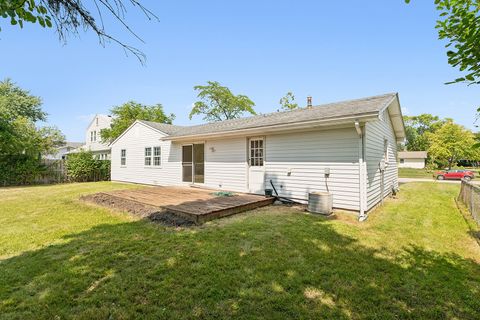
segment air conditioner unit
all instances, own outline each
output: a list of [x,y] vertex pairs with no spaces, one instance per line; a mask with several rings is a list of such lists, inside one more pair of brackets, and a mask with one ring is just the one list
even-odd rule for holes
[[310,192],[308,198],[308,205],[307,209],[309,212],[321,214],[326,215],[330,215],[333,210],[333,194],[326,192]]

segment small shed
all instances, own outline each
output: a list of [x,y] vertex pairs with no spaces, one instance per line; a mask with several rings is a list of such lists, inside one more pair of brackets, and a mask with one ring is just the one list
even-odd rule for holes
[[427,157],[427,151],[400,151],[399,153],[398,151],[399,167],[402,168],[412,168],[421,169],[425,168],[426,161]]

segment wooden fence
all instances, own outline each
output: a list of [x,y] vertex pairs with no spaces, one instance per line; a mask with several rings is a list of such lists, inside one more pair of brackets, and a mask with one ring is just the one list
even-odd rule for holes
[[67,171],[65,165],[65,160],[57,160],[43,159],[41,164],[45,165],[47,170],[42,174],[36,178],[35,184],[43,184],[62,183],[67,181]]
[[480,186],[474,185],[473,183],[462,180],[461,185],[460,193],[458,199],[463,202],[468,209],[472,216],[475,221],[480,225]]

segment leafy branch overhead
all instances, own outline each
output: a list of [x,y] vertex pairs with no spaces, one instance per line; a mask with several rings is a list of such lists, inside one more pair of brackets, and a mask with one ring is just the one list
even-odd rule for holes
[[[480,84],[480,52],[479,48],[480,42],[480,0],[434,0],[437,9],[440,13],[440,18],[437,20],[436,27],[440,39],[448,41],[446,45],[447,50],[448,62],[451,66],[456,67],[465,75],[447,83],[448,84],[462,82],[470,84]],[[406,3],[410,3],[410,0],[405,0]]]
[[[78,29],[93,30],[97,35],[102,46],[111,41],[118,44],[124,49],[126,53],[130,52],[143,64],[146,58],[144,53],[138,49],[125,43],[106,31],[104,23],[104,15],[117,21],[130,33],[136,38],[142,42],[143,41],[130,27],[127,23],[125,17],[127,10],[126,3],[138,8],[145,15],[148,20],[158,20],[158,17],[144,6],[137,0],[95,0],[91,1],[91,8],[87,8],[84,0],[0,0],[0,16],[10,20],[10,25],[17,25],[21,28],[27,23],[37,24],[44,28],[55,28],[61,41],[66,42],[68,34],[78,35]],[[91,13],[92,8],[96,15]]]
[[208,84],[204,86],[200,85],[193,87],[199,92],[197,96],[200,100],[195,103],[189,115],[190,120],[195,115],[203,115],[203,119],[207,121],[220,121],[230,119],[240,118],[244,113],[256,114],[253,108],[256,105],[246,95],[234,95],[229,88],[222,86],[217,81],[208,81]]

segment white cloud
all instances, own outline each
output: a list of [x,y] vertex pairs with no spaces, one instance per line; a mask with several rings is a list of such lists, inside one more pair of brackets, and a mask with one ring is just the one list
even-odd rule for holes
[[404,107],[402,107],[401,110],[402,110],[402,114],[404,115],[408,115],[410,113],[408,108]]

